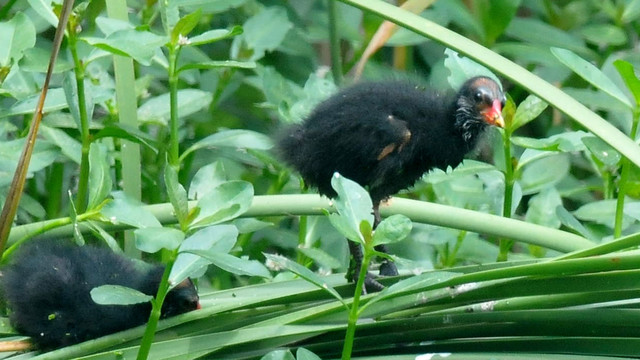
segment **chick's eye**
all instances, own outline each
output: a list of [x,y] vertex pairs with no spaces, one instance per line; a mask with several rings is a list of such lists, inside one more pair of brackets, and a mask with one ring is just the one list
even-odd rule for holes
[[483,97],[481,92],[477,92],[474,94],[474,98],[476,102],[480,102],[482,100],[482,96]]

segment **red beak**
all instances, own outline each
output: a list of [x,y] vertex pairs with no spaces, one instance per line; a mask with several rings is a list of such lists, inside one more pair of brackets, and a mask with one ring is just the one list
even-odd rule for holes
[[497,99],[493,101],[492,106],[481,113],[485,116],[485,120],[488,124],[498,126],[504,129],[504,120],[502,116],[502,109],[501,102]]

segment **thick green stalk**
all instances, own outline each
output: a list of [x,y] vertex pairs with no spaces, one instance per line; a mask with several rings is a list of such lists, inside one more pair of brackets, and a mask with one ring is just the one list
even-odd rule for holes
[[[627,158],[623,158],[621,162],[621,173],[618,185],[618,190],[616,206],[616,211],[614,229],[614,238],[619,238],[622,234],[622,225],[624,214],[624,201],[626,193],[626,188],[632,164]],[[633,121],[630,136],[631,140],[635,140],[640,116],[640,108],[635,108],[633,116]]]
[[148,358],[150,349],[154,339],[155,333],[161,314],[162,306],[169,289],[169,276],[174,262],[177,256],[178,248],[172,254],[171,258],[166,266],[155,298],[152,302],[152,309],[140,346],[137,357],[137,360],[145,360]]
[[[509,218],[512,216],[511,211],[513,199],[513,190],[515,181],[513,167],[513,163],[511,155],[511,130],[508,128],[510,124],[508,124],[503,133],[503,143],[505,167],[505,183],[503,207],[503,216]],[[509,251],[513,245],[513,240],[503,238],[499,240],[499,253],[496,261],[507,261]]]
[[178,84],[177,61],[180,47],[176,45],[169,45],[168,49],[169,59],[168,77],[170,97],[170,117],[169,124],[170,128],[169,151],[169,157],[168,155],[169,164],[179,171],[179,143],[178,132],[179,128],[178,117]]
[[47,218],[51,219],[59,215],[60,211],[63,191],[64,164],[62,163],[54,163],[48,171],[47,174],[47,180],[45,185],[47,193],[46,212]]
[[70,29],[68,37],[68,46],[74,62],[74,70],[77,89],[79,117],[80,117],[80,126],[81,142],[82,146],[81,153],[80,174],[78,182],[78,190],[76,200],[76,208],[78,213],[82,213],[86,211],[88,192],[89,170],[89,152],[91,141],[89,130],[89,122],[86,105],[84,82],[84,74],[85,70],[83,62],[79,59],[77,49],[77,39],[75,29]]
[[[133,59],[123,56],[113,55],[114,76],[116,87],[116,101],[118,121],[136,128],[138,127],[136,94],[135,89],[135,75]],[[123,191],[131,198],[141,201],[141,162],[140,145],[128,140],[120,139],[120,148],[121,178],[117,182],[121,181]],[[126,0],[111,0],[106,2],[107,13],[110,18],[128,21],[128,12]],[[140,251],[135,248],[133,231],[125,231],[124,251],[130,257],[140,258]]]
[[[389,202],[381,205],[380,209],[382,217],[388,217],[394,214],[403,214],[413,221],[417,222],[487,234],[492,236],[509,238],[518,241],[564,252],[569,252],[594,247],[594,243],[576,234],[504,217],[433,203],[401,198],[391,198]],[[335,211],[327,199],[313,194],[304,195],[281,195],[255,196],[251,206],[241,217],[324,215],[324,210]],[[166,203],[145,206],[162,224],[175,224],[176,220],[172,205]],[[40,228],[52,220],[28,224],[14,227],[9,238],[9,244],[21,238],[40,232]],[[49,232],[48,236],[54,237],[69,236],[73,230],[69,225]],[[103,228],[107,231],[127,228],[125,224],[116,225],[110,224],[103,224]],[[80,224],[81,231],[89,231],[84,225]],[[198,204],[194,201],[189,203],[190,208]]]
[[360,298],[364,288],[364,284],[370,262],[372,257],[373,250],[370,246],[366,245],[364,247],[364,255],[354,294],[353,301],[351,305],[348,322],[341,359],[344,360],[350,360],[352,352],[358,318],[360,313],[359,308]]
[[340,46],[340,39],[338,35],[337,22],[337,11],[336,0],[327,0],[328,9],[329,25],[330,48],[332,65],[332,73],[334,78],[334,82],[339,86],[342,82],[343,79]]

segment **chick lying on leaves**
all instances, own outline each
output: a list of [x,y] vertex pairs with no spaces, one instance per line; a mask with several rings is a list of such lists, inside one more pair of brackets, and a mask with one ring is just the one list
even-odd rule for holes
[[[10,322],[17,331],[32,338],[33,342],[41,349],[53,349],[78,343],[144,324],[149,318],[151,307],[149,302],[132,305],[98,305],[91,299],[90,290],[101,285],[118,285],[133,288],[145,294],[156,296],[165,266],[140,263],[113,252],[109,249],[90,246],[77,246],[66,240],[58,240],[33,241],[21,247],[12,260],[2,271],[2,292],[10,312]],[[198,294],[191,280],[187,279],[167,294],[162,309],[163,319],[200,308]]]

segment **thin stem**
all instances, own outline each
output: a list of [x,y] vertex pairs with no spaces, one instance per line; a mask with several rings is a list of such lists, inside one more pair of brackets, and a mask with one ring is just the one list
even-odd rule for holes
[[178,171],[179,169],[179,143],[178,132],[179,128],[178,117],[178,84],[177,61],[180,48],[178,46],[170,45],[168,50],[169,56],[169,61],[168,78],[170,97],[170,128],[169,151],[169,164],[174,167]]
[[343,79],[340,46],[340,40],[338,35],[337,22],[337,11],[336,0],[327,0],[329,23],[329,27],[330,47],[332,66],[331,65],[334,82],[338,85],[342,84]]
[[[628,179],[632,164],[627,158],[623,158],[621,162],[621,173],[618,185],[618,191],[616,205],[616,210],[614,228],[614,238],[619,238],[622,234],[622,226],[624,215],[624,204]],[[640,116],[640,108],[634,109],[633,120],[630,136],[631,140],[635,140]]]
[[[507,128],[503,133],[503,146],[504,150],[505,172],[504,174],[505,178],[505,184],[503,208],[503,216],[509,218],[512,216],[511,211],[513,199],[513,190],[515,181],[514,177],[513,164],[511,154],[511,142],[510,144],[511,131]],[[497,261],[506,261],[508,258],[508,253],[513,244],[512,239],[499,239],[499,252]]]
[[171,258],[166,266],[155,298],[152,302],[152,309],[140,346],[137,357],[137,360],[147,360],[155,334],[155,333],[161,314],[162,305],[169,290],[169,276],[177,255],[178,248],[172,254]]
[[54,163],[51,167],[47,174],[47,180],[45,185],[47,193],[46,214],[47,218],[51,219],[58,215],[60,211],[63,191],[64,163]]
[[[299,221],[298,240],[298,244],[299,248],[306,247],[306,235],[307,231],[308,217],[303,215],[304,216],[300,216]],[[306,257],[302,252],[298,251],[297,260],[298,263],[304,265],[303,261],[304,261]]]
[[70,51],[72,55],[74,63],[74,70],[77,89],[78,105],[80,124],[81,141],[82,145],[81,154],[80,172],[76,202],[76,208],[79,214],[86,211],[88,192],[89,170],[89,152],[91,141],[89,130],[89,122],[86,105],[84,82],[84,73],[85,69],[82,60],[79,59],[77,49],[77,39],[75,29],[69,29],[68,42]]
[[366,245],[364,247],[364,253],[363,260],[356,285],[354,296],[349,315],[343,350],[341,360],[350,360],[351,358],[356,327],[359,315],[359,304],[368,270],[368,267],[371,261],[373,250],[370,246]]

